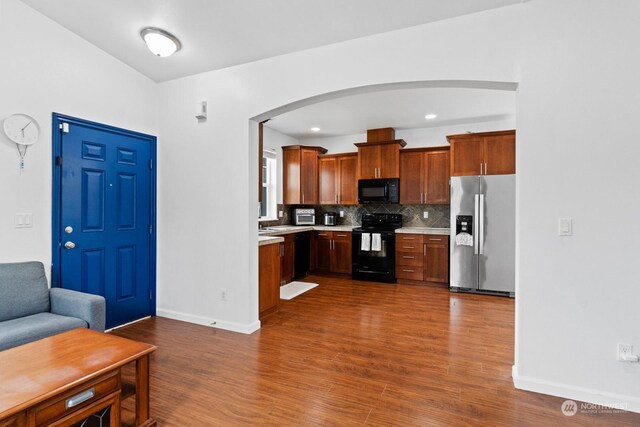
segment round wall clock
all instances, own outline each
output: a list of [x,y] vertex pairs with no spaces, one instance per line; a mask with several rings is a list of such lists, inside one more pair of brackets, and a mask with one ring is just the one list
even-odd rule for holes
[[31,116],[19,113],[18,114],[14,114],[6,118],[3,123],[3,128],[4,132],[9,139],[15,143],[26,146],[36,143],[40,134],[40,128],[38,122]]

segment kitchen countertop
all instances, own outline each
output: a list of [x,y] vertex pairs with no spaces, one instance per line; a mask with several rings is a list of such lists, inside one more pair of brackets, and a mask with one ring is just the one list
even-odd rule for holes
[[[285,225],[283,226],[268,227],[259,233],[259,237],[263,237],[276,236],[285,234],[289,234],[307,231],[327,231],[350,232],[359,225],[353,225],[325,226],[320,225],[312,226],[301,226]],[[450,235],[450,228],[419,227],[404,227],[396,230],[396,233],[407,234],[420,234],[443,235]]]
[[446,235],[450,235],[450,228],[420,227],[404,227],[395,231],[396,233],[405,234],[415,234]]
[[278,243],[285,241],[283,237],[272,236],[268,236],[260,235],[262,236],[258,236],[258,245],[260,246]]
[[307,231],[333,231],[350,232],[357,226],[324,226],[320,225],[312,226],[299,226],[286,225],[282,226],[267,227],[265,230],[259,232],[259,236],[272,236],[302,232]]

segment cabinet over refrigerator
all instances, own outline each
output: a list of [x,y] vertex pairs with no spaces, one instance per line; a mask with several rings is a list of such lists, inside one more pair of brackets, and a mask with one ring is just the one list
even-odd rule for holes
[[513,297],[515,292],[515,175],[487,175],[477,176],[451,177],[451,189],[450,210],[452,230],[450,240],[450,291],[483,293],[508,296]]

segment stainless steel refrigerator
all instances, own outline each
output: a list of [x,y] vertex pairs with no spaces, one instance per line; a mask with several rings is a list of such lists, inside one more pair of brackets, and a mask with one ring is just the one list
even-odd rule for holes
[[515,291],[515,175],[491,175],[485,176],[451,177],[450,225],[451,229],[450,244],[450,290],[461,291],[513,296]]

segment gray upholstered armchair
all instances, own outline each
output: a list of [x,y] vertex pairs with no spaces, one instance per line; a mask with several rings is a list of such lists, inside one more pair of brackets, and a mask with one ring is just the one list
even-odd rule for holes
[[39,262],[24,262],[20,263],[0,263],[0,351],[56,334],[80,327],[104,332],[106,307],[104,297],[58,288],[49,289],[43,264]]

